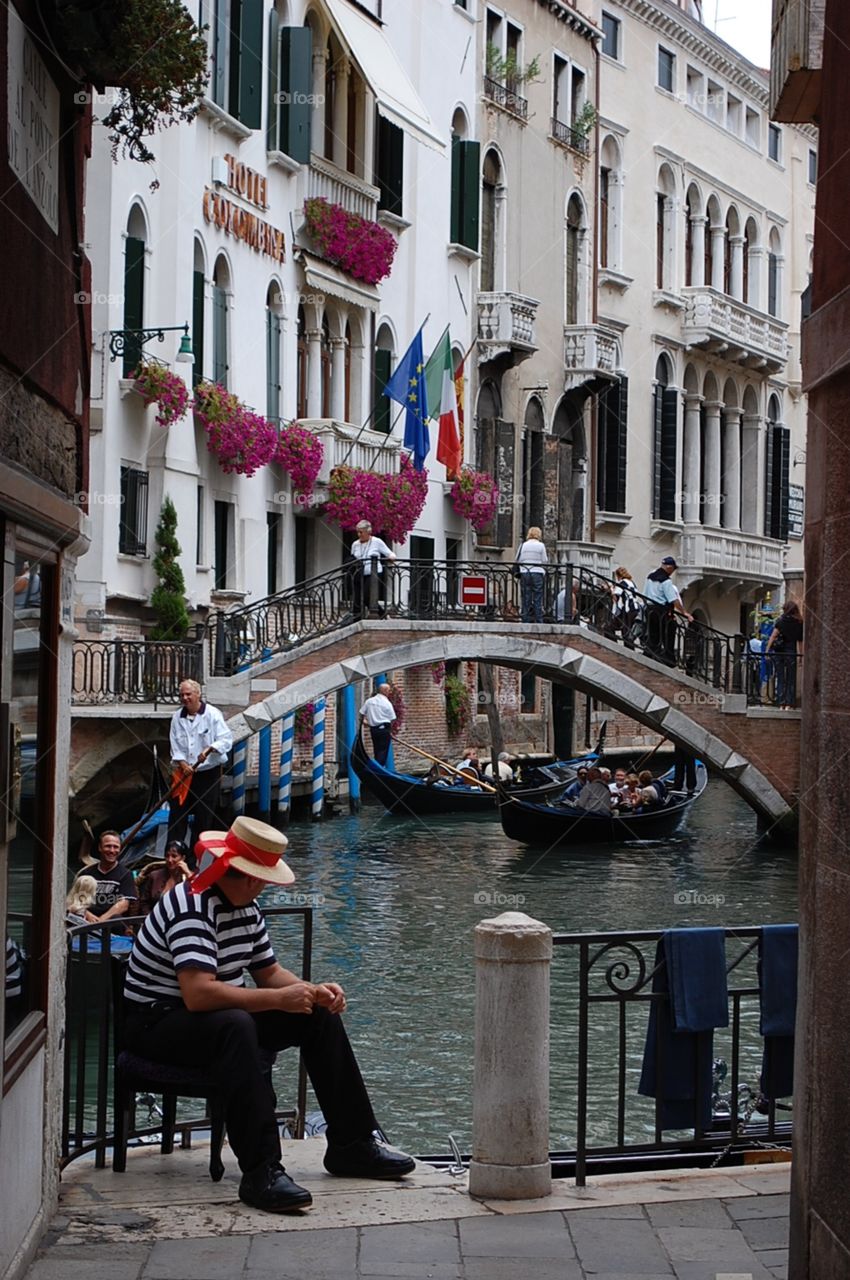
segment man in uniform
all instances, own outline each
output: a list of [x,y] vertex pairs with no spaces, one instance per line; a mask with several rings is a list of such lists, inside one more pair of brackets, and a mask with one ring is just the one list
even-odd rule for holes
[[193,819],[194,839],[205,830],[215,829],[218,821],[216,814],[222,770],[233,743],[232,735],[219,709],[202,700],[200,684],[187,678],[179,686],[181,709],[172,716],[170,735],[173,792],[169,801],[170,808],[168,838],[185,842],[189,816]]

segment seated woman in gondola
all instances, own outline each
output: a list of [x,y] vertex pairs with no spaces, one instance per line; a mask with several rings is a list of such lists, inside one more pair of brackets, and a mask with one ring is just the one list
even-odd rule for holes
[[164,861],[151,863],[140,873],[137,883],[140,914],[148,915],[163,895],[187,879],[191,873],[185,860],[187,852],[186,846],[181,841],[173,840],[166,846]]

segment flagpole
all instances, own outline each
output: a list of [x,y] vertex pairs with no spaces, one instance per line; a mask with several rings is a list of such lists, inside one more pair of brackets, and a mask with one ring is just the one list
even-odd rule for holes
[[[345,457],[340,465],[345,465],[360,437],[370,421],[375,415],[377,411],[377,403],[373,408],[360,428],[351,443]],[[391,425],[387,437],[391,436],[397,423],[403,412],[405,412],[405,406],[402,405]],[[431,313],[429,312],[423,321],[417,333],[422,331],[427,323]],[[380,452],[384,450],[387,446],[381,446]]]

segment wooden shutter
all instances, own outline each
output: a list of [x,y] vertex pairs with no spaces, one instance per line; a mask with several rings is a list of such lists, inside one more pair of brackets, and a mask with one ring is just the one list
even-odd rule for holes
[[462,229],[463,156],[463,144],[460,138],[453,134],[451,141],[451,196],[450,219],[450,243],[455,244],[461,243]]
[[609,384],[599,395],[597,429],[597,506],[604,511],[625,513],[627,448],[627,415],[628,397],[627,378],[621,378],[618,382]]
[[768,537],[775,537],[774,526],[774,510],[775,512],[773,479],[774,461],[774,425],[768,421],[765,436],[765,482],[764,486],[765,496],[764,535]]
[[[144,263],[145,241],[129,235],[126,237],[125,254],[124,287],[124,330],[140,330],[143,325],[144,295]],[[125,378],[138,366],[142,352],[141,340],[137,337],[125,338],[125,345],[123,361],[123,371]]]
[[195,387],[204,377],[204,348],[205,284],[203,271],[193,271],[192,336],[192,341],[194,357],[194,363],[192,367],[192,383]]
[[262,92],[262,66],[264,11],[264,0],[232,0],[233,7],[232,16],[230,53],[231,65],[229,109],[246,127],[258,130],[261,126]]
[[266,130],[266,151],[280,151],[279,132],[279,119],[280,115],[278,102],[280,58],[280,25],[276,8],[273,6],[269,14],[268,84]]
[[309,27],[283,27],[280,31],[280,72],[278,93],[280,94],[278,144],[282,151],[299,163],[309,163],[311,149],[312,53],[312,33]]
[[274,311],[268,310],[267,315],[267,417],[276,423],[280,416],[281,366],[280,358],[281,350],[281,319]]
[[460,243],[478,252],[479,243],[480,201],[480,145],[477,141],[461,142],[462,160],[462,215]]
[[227,22],[227,7],[226,0],[214,0],[212,43],[212,72],[211,89],[213,101],[224,108],[228,105],[227,92],[227,52],[230,34]]
[[786,427],[776,427],[775,461],[778,486],[777,503],[778,509],[777,536],[784,541],[788,541],[789,508],[790,432]]
[[515,430],[514,423],[496,419],[496,468],[495,475],[499,488],[499,505],[495,523],[496,540],[495,545],[502,547],[511,545],[513,540],[515,441]]
[[374,411],[373,428],[377,431],[388,433],[390,429],[391,401],[382,393],[391,375],[391,351],[381,348],[376,348],[374,354],[374,374],[373,397]]
[[228,377],[227,324],[227,299],[226,290],[214,285],[213,292],[213,381],[227,387]]
[[652,508],[653,516],[658,519],[662,519],[662,479],[663,419],[663,401],[662,397],[664,388],[656,384],[653,390],[653,497]]
[[[676,517],[677,435],[678,394],[675,388],[664,388],[662,392],[660,477],[661,481],[659,516],[663,520],[675,521]],[[627,433],[624,433],[623,442],[624,452],[626,447]],[[621,510],[625,511],[625,504]]]
[[377,157],[377,185],[380,193],[378,203],[378,207],[398,216],[402,215],[403,199],[403,153],[404,135],[402,129],[385,118],[378,116]]
[[627,425],[628,409],[628,379],[622,376],[616,386],[615,451],[613,506],[609,509],[625,514],[626,506],[627,443],[628,437]]

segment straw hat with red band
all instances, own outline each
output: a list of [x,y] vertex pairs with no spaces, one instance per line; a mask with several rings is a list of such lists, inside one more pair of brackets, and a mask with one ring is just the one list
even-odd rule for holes
[[284,885],[291,884],[295,878],[293,871],[281,858],[288,844],[287,837],[274,828],[258,820],[240,816],[236,818],[228,831],[203,832],[195,845],[196,857],[200,860],[203,853],[210,853],[214,859],[211,863],[193,876],[188,888],[194,893],[199,893],[216,882],[231,868],[269,883]]

